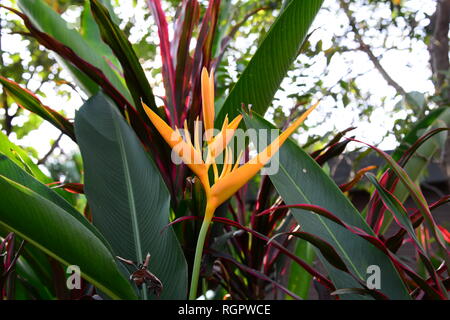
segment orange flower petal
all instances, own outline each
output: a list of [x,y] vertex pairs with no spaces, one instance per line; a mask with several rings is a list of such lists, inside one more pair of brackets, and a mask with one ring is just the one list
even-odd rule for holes
[[216,157],[220,155],[229,143],[233,136],[239,124],[242,119],[242,115],[238,115],[235,119],[225,127],[222,130],[209,144],[208,147],[209,152],[208,153],[209,157],[208,157],[206,162],[207,164],[211,163],[211,156]]
[[205,175],[206,168],[201,156],[201,153],[196,150],[191,144],[184,141],[178,130],[174,130],[162,119],[152,110],[144,103],[142,103],[144,109],[146,113],[155,127],[166,142],[172,149],[194,173],[200,177]]
[[219,205],[229,198],[249,181],[254,176],[261,170],[263,166],[269,162],[272,157],[279,149],[286,140],[301,124],[313,110],[317,107],[318,103],[316,103],[305,112],[278,137],[267,147],[255,157],[245,164],[225,176],[212,186],[210,193],[211,201],[216,204]]
[[212,70],[209,76],[207,70],[205,67],[202,69],[201,80],[202,102],[203,109],[202,107],[204,126],[205,126],[206,140],[209,142],[212,137],[212,132],[214,128],[214,117],[215,113],[214,102],[214,74]]

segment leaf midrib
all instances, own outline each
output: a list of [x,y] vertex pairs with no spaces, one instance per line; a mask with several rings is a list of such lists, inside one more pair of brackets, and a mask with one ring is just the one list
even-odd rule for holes
[[[341,245],[330,229],[327,225],[324,220],[324,218],[319,215],[316,216],[325,228],[326,230],[335,242],[345,257],[347,261],[358,276],[361,280],[363,277],[352,261],[348,255],[346,251]],[[284,173],[293,184],[295,188],[299,193],[308,203],[308,204],[312,204],[307,197],[288,173],[288,172],[284,166],[279,162],[280,167]]]
[[[133,190],[127,157],[127,153],[125,152],[125,148],[124,141],[121,134],[120,135],[121,131],[119,130],[117,121],[115,117],[112,117],[114,125],[114,129],[116,134],[117,139],[121,156],[120,158],[124,168],[124,175],[128,201],[131,215],[131,222],[133,234],[134,239],[137,262],[140,263],[144,260],[142,255],[141,240],[136,208],[135,203],[134,191]],[[147,294],[145,286],[142,291],[144,301],[147,300]]]

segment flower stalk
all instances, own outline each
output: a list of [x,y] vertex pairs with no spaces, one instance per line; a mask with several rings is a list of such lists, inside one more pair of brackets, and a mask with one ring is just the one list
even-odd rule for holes
[[213,215],[214,215],[214,211],[207,207],[205,211],[205,215],[201,227],[197,241],[195,255],[192,275],[189,296],[189,300],[195,300],[197,295],[197,291],[199,279],[200,270],[203,251],[205,241]]

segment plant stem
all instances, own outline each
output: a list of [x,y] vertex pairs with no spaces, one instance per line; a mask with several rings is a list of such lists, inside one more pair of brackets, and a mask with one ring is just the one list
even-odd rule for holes
[[205,215],[200,231],[197,242],[195,254],[194,264],[192,272],[190,291],[189,298],[191,301],[196,299],[198,283],[202,256],[205,239],[207,234],[212,217],[212,214],[208,214],[208,210],[207,208]]

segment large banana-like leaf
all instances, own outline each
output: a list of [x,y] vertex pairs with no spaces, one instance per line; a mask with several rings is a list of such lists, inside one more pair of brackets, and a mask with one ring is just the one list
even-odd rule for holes
[[100,239],[108,249],[109,245],[100,232],[93,226],[71,205],[54,191],[37,180],[27,172],[23,170],[5,155],[0,152],[0,175],[1,175],[19,184],[32,190],[41,196],[54,203],[76,219]]
[[[185,299],[187,292],[187,271],[186,262],[176,236],[171,228],[163,229],[169,222],[169,206],[170,196],[156,166],[143,149],[134,133],[116,109],[103,94],[100,93],[90,99],[86,103],[77,113],[75,123],[75,131],[84,162],[85,174],[85,190],[93,215],[93,222],[110,243],[117,256],[142,263],[147,253],[151,254],[149,270],[163,282],[162,299]],[[144,297],[148,294],[144,289],[142,293]]]
[[323,0],[294,0],[289,2],[283,10],[266,35],[264,39],[228,96],[218,114],[216,121],[217,124],[221,124],[227,113],[230,118],[234,118],[239,113],[242,103],[246,105],[251,104],[254,111],[260,114],[265,113],[289,68],[298,54],[310,26],[322,4]]
[[[100,69],[105,75],[108,80],[113,84],[115,88],[121,92],[124,97],[131,101],[131,96],[123,81],[110,65],[101,52],[97,52],[95,47],[93,47],[75,30],[69,28],[66,21],[59,15],[43,0],[18,0],[17,3],[22,12],[27,15],[36,26],[56,39],[72,49],[79,57]],[[98,86],[84,74],[63,59],[59,59],[59,62],[70,71],[77,81],[80,86],[89,94],[95,94],[98,90]]]
[[[53,181],[43,173],[34,162],[30,159],[25,151],[8,140],[7,136],[0,132],[0,174],[31,189],[51,201],[54,200],[56,205],[60,205],[69,212],[76,218],[83,222],[84,218],[67,202],[74,203],[74,195],[60,189],[53,191],[43,184]],[[31,246],[25,246],[22,254],[30,264],[32,263],[34,270],[42,282],[46,284],[48,288],[52,288],[52,282],[51,277],[52,271],[46,255],[42,251],[35,247]],[[9,231],[0,227],[0,234],[4,235]],[[95,230],[91,225],[84,221],[86,225]],[[99,235],[97,230],[97,236]]]
[[0,192],[2,196],[0,206],[0,225],[14,232],[19,236],[65,265],[79,265],[82,276],[110,297],[117,299],[135,299],[136,297],[132,287],[126,278],[121,274],[111,253],[98,237],[72,215],[54,203],[31,190],[5,177],[0,174]]
[[[272,160],[278,162],[279,168],[278,173],[271,175],[270,177],[279,194],[288,205],[301,203],[317,205],[326,209],[348,224],[357,227],[371,235],[373,232],[352,204],[343,194],[338,187],[313,159],[291,140],[288,140],[279,151],[279,157]],[[409,299],[409,295],[396,269],[387,256],[368,242],[337,224],[317,215],[296,209],[292,209],[293,215],[301,227],[302,231],[311,233],[329,242],[336,250],[346,264],[349,270],[363,281],[368,280],[367,268],[371,265],[378,265],[381,270],[381,291],[391,299]],[[360,286],[357,282],[346,274],[325,263],[331,278],[337,289],[342,288],[355,288]],[[256,113],[251,118],[246,115],[245,120],[247,127],[257,129],[269,130],[275,128]]]

